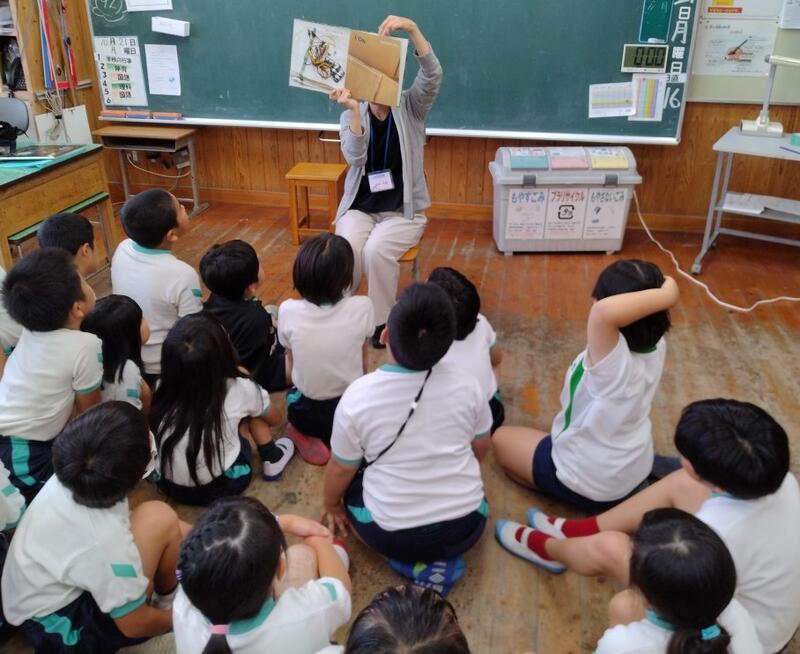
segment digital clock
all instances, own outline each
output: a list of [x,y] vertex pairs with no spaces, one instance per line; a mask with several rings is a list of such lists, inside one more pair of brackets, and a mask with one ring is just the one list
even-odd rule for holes
[[670,46],[665,44],[624,44],[621,72],[632,73],[666,73],[669,50]]

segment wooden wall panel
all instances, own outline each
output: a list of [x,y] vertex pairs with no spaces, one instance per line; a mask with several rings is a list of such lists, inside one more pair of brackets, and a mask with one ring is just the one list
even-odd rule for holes
[[[690,103],[687,107],[681,144],[677,146],[632,146],[643,181],[638,193],[643,211],[649,217],[660,218],[659,226],[684,229],[699,226],[706,213],[716,158],[711,148],[715,140],[742,118],[756,117],[758,106]],[[285,206],[287,202],[284,174],[298,161],[342,161],[337,144],[321,143],[316,132],[269,129],[202,127],[198,140],[199,171],[202,190],[217,199],[259,203],[267,201]],[[511,140],[432,137],[426,149],[426,170],[433,203],[432,215],[489,219],[491,215],[493,188],[488,166],[499,146],[531,143]],[[731,186],[752,192],[800,199],[800,166],[774,160],[739,158],[734,173]],[[70,17],[79,60],[78,67],[82,78],[95,78],[85,3],[76,1]],[[773,118],[782,121],[787,130],[800,131],[800,107],[773,107]],[[98,92],[94,88],[80,93],[94,126],[100,106]],[[171,182],[134,170],[129,174],[134,187]],[[106,157],[110,182],[119,183],[117,156],[112,154]],[[175,169],[167,170],[140,157],[140,165],[163,174],[173,174]],[[184,195],[189,188],[189,179],[180,179],[177,185]]]

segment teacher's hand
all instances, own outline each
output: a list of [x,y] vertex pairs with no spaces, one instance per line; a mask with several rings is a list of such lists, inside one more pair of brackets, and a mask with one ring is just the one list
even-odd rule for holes
[[354,111],[358,111],[358,101],[352,98],[350,91],[345,88],[340,89],[336,89],[330,92],[329,99],[337,103],[347,109]]
[[398,16],[388,15],[381,24],[378,30],[378,34],[381,36],[385,36],[390,35],[394,32],[399,31],[406,31],[411,37],[419,29],[415,22],[408,18]]

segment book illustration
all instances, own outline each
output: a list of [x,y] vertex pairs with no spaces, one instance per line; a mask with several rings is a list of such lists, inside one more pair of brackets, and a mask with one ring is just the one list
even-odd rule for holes
[[340,88],[348,88],[353,98],[393,106],[399,105],[408,43],[406,39],[378,35],[373,33],[295,20],[293,34],[289,85],[325,93]]

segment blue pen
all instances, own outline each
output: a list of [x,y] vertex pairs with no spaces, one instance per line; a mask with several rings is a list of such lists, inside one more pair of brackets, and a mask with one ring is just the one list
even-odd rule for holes
[[791,152],[794,154],[800,155],[800,150],[796,150],[792,148],[782,145],[778,146],[784,150]]

